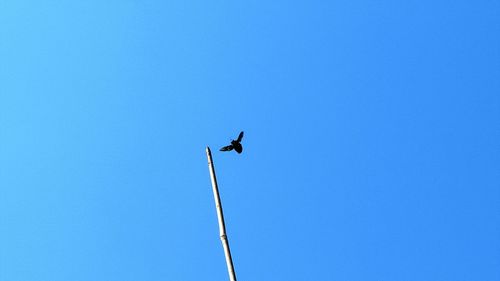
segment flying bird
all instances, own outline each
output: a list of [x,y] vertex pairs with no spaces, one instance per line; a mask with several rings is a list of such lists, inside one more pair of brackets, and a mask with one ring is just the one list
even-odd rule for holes
[[225,146],[220,149],[220,151],[230,151],[234,149],[238,154],[242,152],[243,148],[242,149],[241,141],[245,132],[241,131],[237,139],[238,140],[233,140],[231,141],[231,145]]

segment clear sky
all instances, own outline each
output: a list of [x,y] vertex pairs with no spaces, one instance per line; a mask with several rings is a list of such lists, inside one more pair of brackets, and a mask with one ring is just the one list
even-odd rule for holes
[[[228,280],[208,172],[205,146],[212,147],[238,280],[334,280],[345,281],[500,280],[500,1],[362,1],[37,1],[0,1],[0,281],[47,281]],[[227,144],[244,129],[243,154],[217,151]]]

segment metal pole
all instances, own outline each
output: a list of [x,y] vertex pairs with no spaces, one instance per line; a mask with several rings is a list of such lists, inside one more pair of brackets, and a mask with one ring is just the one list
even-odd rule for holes
[[224,251],[228,270],[229,276],[230,281],[236,281],[236,277],[233,264],[229,245],[228,238],[226,234],[225,225],[222,207],[222,204],[220,200],[214,166],[213,164],[211,152],[209,147],[207,147],[206,150],[208,161],[208,163],[211,179],[213,191],[216,208],[218,218],[220,237]]

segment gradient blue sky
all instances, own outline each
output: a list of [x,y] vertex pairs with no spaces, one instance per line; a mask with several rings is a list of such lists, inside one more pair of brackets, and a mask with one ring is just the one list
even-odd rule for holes
[[[343,280],[347,281],[500,280],[500,2],[496,1],[171,1],[0,1],[0,281],[228,280],[220,241],[205,152],[207,144],[213,151],[238,280]],[[216,151],[237,136],[244,129],[243,155]]]

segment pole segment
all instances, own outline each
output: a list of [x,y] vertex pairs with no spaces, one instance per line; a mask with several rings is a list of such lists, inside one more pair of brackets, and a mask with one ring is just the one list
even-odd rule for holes
[[226,234],[224,218],[222,207],[222,205],[219,194],[216,176],[211,153],[209,146],[206,150],[210,175],[216,208],[218,218],[220,237],[224,251],[228,270],[229,276],[230,281],[236,281],[236,277],[232,260],[229,244],[228,238]]

